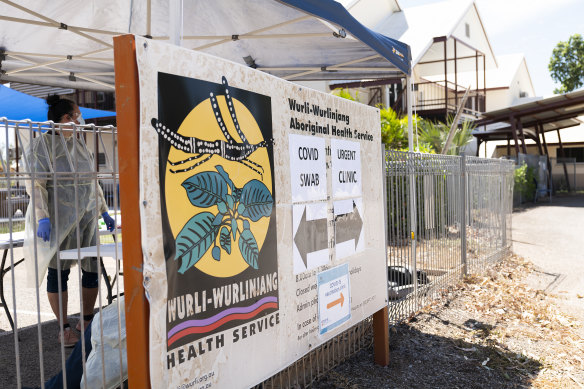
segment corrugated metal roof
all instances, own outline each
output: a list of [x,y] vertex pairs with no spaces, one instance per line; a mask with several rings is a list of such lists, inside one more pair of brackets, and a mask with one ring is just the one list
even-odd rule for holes
[[10,84],[10,88],[18,91],[32,96],[41,98],[45,98],[49,95],[67,95],[75,93],[74,89],[63,88],[47,86],[28,84],[24,83],[12,82]]
[[[478,127],[495,123],[503,123],[510,124],[513,118],[520,121],[526,134],[535,136],[535,126],[541,123],[544,132],[552,131],[564,128],[577,126],[582,123],[578,117],[584,115],[584,90],[577,91],[539,100],[484,113],[483,118],[475,122]],[[476,131],[472,134],[477,137],[488,140],[495,140],[506,139],[512,130],[510,126],[486,131]]]

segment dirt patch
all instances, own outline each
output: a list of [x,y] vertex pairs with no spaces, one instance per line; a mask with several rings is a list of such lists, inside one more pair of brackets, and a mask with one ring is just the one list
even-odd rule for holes
[[390,329],[390,344],[391,362],[389,367],[376,366],[372,360],[372,347],[359,353],[315,383],[313,388],[520,388],[524,387],[545,388],[584,388],[584,334],[581,322],[561,311],[554,301],[555,297],[527,286],[525,279],[535,271],[533,265],[522,258],[514,256],[492,267],[487,276],[470,276],[455,286],[443,292],[441,298],[403,324]]

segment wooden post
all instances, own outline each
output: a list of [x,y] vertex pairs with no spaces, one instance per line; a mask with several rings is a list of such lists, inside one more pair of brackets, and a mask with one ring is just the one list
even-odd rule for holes
[[515,119],[514,117],[510,117],[511,126],[512,134],[514,140],[514,144],[516,153],[516,157],[518,157],[519,151],[519,146],[517,134],[516,124]]
[[374,353],[374,359],[376,364],[383,366],[389,366],[389,330],[388,309],[387,304],[384,308],[374,313],[373,318]]
[[454,66],[455,86],[455,107],[458,107],[458,84],[457,65],[457,41],[458,40],[454,39]]
[[447,68],[447,60],[448,62],[447,55],[447,41],[448,40],[444,39],[443,50],[444,48],[444,77],[445,85],[444,83],[445,91],[445,121],[448,115],[448,89]]
[[517,119],[519,120],[517,121],[519,133],[521,137],[522,146],[522,150],[524,154],[527,154],[527,151],[526,146],[524,133],[523,129],[523,125],[521,119]]
[[569,177],[565,160],[565,155],[563,145],[560,134],[560,129],[556,129],[557,133],[560,151],[563,160],[562,163],[565,177],[567,186],[568,187],[568,191],[571,192],[571,186],[569,181]]
[[128,382],[130,388],[150,388],[149,361],[149,335],[148,331],[149,309],[143,286],[143,256],[141,244],[139,181],[139,89],[138,72],[135,53],[135,40],[133,35],[114,37],[114,57],[116,104],[119,154],[120,196],[123,221],[122,237],[123,241],[125,310],[127,342]]

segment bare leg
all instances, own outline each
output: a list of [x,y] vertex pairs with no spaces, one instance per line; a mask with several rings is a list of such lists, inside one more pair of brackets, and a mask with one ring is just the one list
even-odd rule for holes
[[96,300],[98,295],[98,288],[87,288],[83,287],[82,290],[83,306],[83,310],[82,315],[89,315],[93,314],[94,309]]
[[58,322],[60,323],[60,319],[63,318],[63,325],[68,323],[67,311],[68,297],[68,293],[69,292],[65,291],[61,293],[62,297],[62,310],[59,314],[59,294],[47,292],[49,302],[52,310],[56,317]]

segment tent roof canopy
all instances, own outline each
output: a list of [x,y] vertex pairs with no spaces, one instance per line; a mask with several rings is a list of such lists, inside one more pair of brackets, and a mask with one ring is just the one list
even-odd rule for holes
[[[182,46],[214,55],[261,70],[290,81],[319,80],[373,79],[402,76],[410,71],[410,51],[407,45],[369,30],[354,19],[343,6],[332,0],[223,0],[219,2],[205,1],[184,2],[182,29]],[[0,79],[4,81],[13,81],[94,90],[113,90],[114,82],[112,37],[129,33],[151,37],[158,40],[168,40],[176,23],[169,22],[174,17],[172,0],[89,0],[81,2],[69,0],[21,0],[17,3],[9,0],[0,0],[0,45],[2,49]]]

